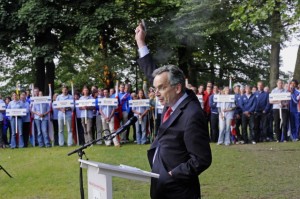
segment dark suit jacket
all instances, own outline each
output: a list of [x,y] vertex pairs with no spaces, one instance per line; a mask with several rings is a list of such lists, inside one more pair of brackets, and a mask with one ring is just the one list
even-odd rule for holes
[[[171,115],[169,119],[159,127],[158,135],[152,144],[148,152],[148,157],[152,172],[160,174],[159,180],[152,178],[150,194],[152,199],[195,199],[200,198],[200,184],[197,176],[210,166],[212,160],[207,123],[205,115],[195,94],[191,90],[186,90],[188,96],[177,108]],[[140,67],[151,80],[151,73],[155,68],[150,55],[148,55],[138,60]],[[167,173],[172,170],[172,176]]]

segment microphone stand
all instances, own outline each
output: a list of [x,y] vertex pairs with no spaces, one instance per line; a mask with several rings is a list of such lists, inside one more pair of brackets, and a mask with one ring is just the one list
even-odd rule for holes
[[[72,151],[67,154],[69,156],[75,153],[77,153],[80,159],[82,160],[83,155],[85,156],[87,160],[89,160],[88,159],[84,151],[83,150],[92,145],[98,142],[99,141],[110,139],[111,141],[116,135],[116,133],[115,132],[111,133],[108,129],[104,130],[103,129],[102,133],[106,131],[110,132],[109,133],[108,135],[104,136],[101,138],[96,139],[90,142],[85,144],[78,148]],[[84,199],[84,193],[83,182],[83,178],[82,169],[80,165],[81,163],[78,165],[80,166],[79,170],[79,174],[80,190],[81,199]]]
[[0,170],[3,170],[10,178],[14,178],[3,168],[0,164]]

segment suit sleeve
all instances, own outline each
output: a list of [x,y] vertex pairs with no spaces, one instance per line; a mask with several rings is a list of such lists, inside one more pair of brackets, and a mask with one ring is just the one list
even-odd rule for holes
[[155,65],[152,57],[151,54],[147,54],[147,55],[137,60],[137,62],[140,67],[144,73],[151,84],[153,83],[153,79],[152,74],[155,69],[156,69],[156,65]]
[[194,177],[199,175],[211,165],[212,159],[211,151],[209,141],[208,127],[203,111],[198,111],[191,115],[185,127],[184,140],[185,145],[187,150],[189,154],[189,158],[187,161],[180,164],[172,170],[172,175],[176,180],[180,180],[187,181]]

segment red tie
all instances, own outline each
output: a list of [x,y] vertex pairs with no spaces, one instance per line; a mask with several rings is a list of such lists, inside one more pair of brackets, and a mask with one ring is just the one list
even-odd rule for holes
[[165,113],[164,115],[163,122],[165,122],[170,116],[172,112],[172,108],[170,106]]

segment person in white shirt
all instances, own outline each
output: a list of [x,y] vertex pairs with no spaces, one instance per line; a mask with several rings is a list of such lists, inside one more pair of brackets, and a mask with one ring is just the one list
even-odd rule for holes
[[[59,146],[64,146],[64,120],[65,120],[67,128],[68,136],[67,140],[67,144],[68,146],[72,146],[73,142],[72,131],[72,122],[71,124],[72,118],[72,109],[71,107],[67,107],[65,108],[59,108],[58,115],[59,136]],[[68,93],[68,88],[67,86],[63,86],[62,89],[62,94],[57,97],[56,101],[69,100],[73,100],[73,96],[69,94]]]
[[[115,106],[110,106],[102,105],[104,106],[100,106],[99,112],[100,112],[102,120],[102,125],[104,132],[105,135],[107,135],[110,133],[111,133],[115,132],[114,127],[114,118]],[[114,145],[117,147],[121,146],[120,145],[118,140],[117,137],[114,137],[113,140]],[[104,89],[103,92],[104,94],[104,98],[110,98],[108,89]],[[107,146],[111,145],[111,140],[109,139],[104,141]],[[108,131],[105,130],[110,130]]]

